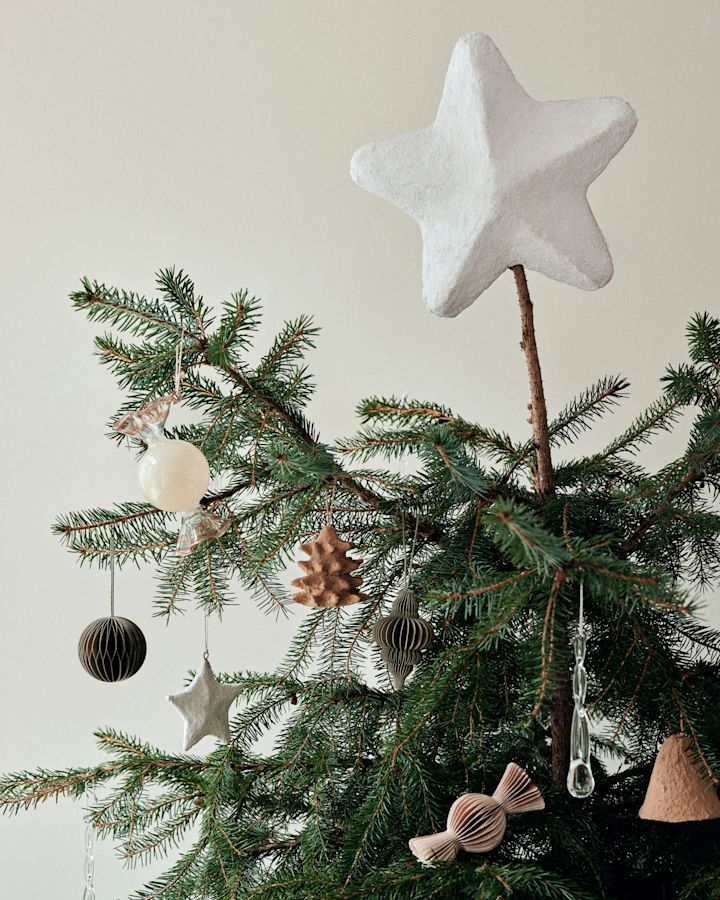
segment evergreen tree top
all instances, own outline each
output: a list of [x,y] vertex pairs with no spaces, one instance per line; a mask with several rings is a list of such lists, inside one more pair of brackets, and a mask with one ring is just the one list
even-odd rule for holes
[[[718,822],[683,825],[672,831],[635,818],[659,739],[683,726],[709,779],[720,781],[720,635],[694,619],[698,593],[716,582],[720,568],[720,319],[698,313],[688,325],[689,360],[666,370],[660,396],[608,446],[551,467],[552,490],[538,490],[538,435],[521,443],[432,402],[373,396],[359,404],[359,433],[332,443],[322,441],[305,413],[314,388],[305,360],[319,332],[307,315],[286,323],[256,366],[246,360],[259,324],[260,303],[243,290],[216,310],[204,302],[184,271],[161,270],[156,300],[86,280],[72,298],[74,307],[109,330],[96,339],[98,356],[126,395],[117,416],[173,388],[176,348],[181,341],[183,399],[195,420],[168,431],[202,448],[216,480],[201,505],[233,522],[227,534],[180,559],[174,551],[174,517],[138,501],[64,514],[54,528],[80,560],[107,566],[113,541],[119,564],[141,562],[158,571],[155,614],[170,617],[191,601],[214,615],[233,599],[238,581],[268,612],[286,613],[289,600],[282,576],[293,564],[299,543],[315,537],[331,513],[336,532],[359,547],[365,602],[343,609],[306,610],[283,664],[273,673],[231,672],[218,678],[242,687],[230,743],[203,758],[170,754],[108,728],[97,733],[109,761],[93,768],[13,773],[0,781],[0,806],[10,813],[58,796],[80,797],[92,781],[102,793],[91,814],[98,833],[114,838],[129,864],[177,851],[167,872],[138,891],[137,898],[418,898],[425,897],[630,898],[649,885],[684,900],[706,898],[720,872],[710,857],[720,834]],[[527,768],[547,801],[547,811],[511,820],[505,841],[491,853],[426,870],[408,853],[407,838],[443,828],[449,804],[463,791],[491,792],[510,759]],[[587,597],[589,700],[598,788],[582,804],[567,797],[557,779],[557,711],[565,706],[570,654],[567,629],[576,619],[581,581]],[[404,583],[402,569],[416,539],[410,581],[436,636],[401,693],[393,691],[370,632]],[[622,377],[606,375],[546,422],[547,449],[574,442],[622,399],[629,385]],[[674,428],[682,414],[693,418],[686,450],[654,473],[641,465],[645,444]],[[258,752],[258,737],[275,734],[273,751]]]

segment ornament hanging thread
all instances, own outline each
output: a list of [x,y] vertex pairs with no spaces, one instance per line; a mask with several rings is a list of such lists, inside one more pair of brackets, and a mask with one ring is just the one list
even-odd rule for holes
[[350,557],[349,552],[357,546],[351,542],[341,539],[332,525],[332,497],[327,504],[327,524],[321,531],[316,540],[300,545],[300,550],[308,556],[308,560],[298,560],[298,565],[307,574],[292,581],[292,586],[299,589],[293,596],[294,602],[310,607],[321,608],[342,607],[358,603],[368,598],[358,590],[362,582],[362,577],[353,574],[361,564],[361,560]]
[[[402,690],[406,680],[419,660],[424,649],[428,647],[434,637],[431,625],[419,616],[419,600],[409,586],[410,572],[416,548],[419,519],[417,519],[410,555],[405,554],[403,575],[404,585],[399,592],[391,607],[389,615],[381,617],[373,626],[373,638],[381,649],[381,657],[387,666],[389,676],[396,691]],[[406,548],[405,533],[405,519],[403,514],[402,519],[403,544]]]
[[110,616],[98,619],[89,624],[81,634],[78,645],[78,656],[85,671],[97,680],[105,682],[118,682],[131,677],[139,671],[145,660],[147,649],[146,640],[140,628],[129,619],[115,615],[115,541],[111,538],[110,561]]

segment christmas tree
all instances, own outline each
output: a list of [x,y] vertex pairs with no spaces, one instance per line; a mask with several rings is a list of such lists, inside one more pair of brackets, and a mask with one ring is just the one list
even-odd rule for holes
[[[54,526],[73,551],[92,564],[141,562],[158,569],[157,614],[171,617],[190,596],[210,615],[219,613],[241,585],[271,612],[290,601],[282,573],[295,567],[298,543],[314,539],[330,518],[337,533],[360,548],[363,600],[350,606],[299,610],[302,623],[277,672],[228,672],[217,679],[240,689],[229,741],[205,757],[171,754],[111,729],[97,732],[108,761],[92,767],[7,774],[0,783],[1,808],[12,813],[55,797],[84,797],[90,785],[98,791],[90,813],[97,833],[116,842],[129,863],[176,853],[165,874],[138,891],[137,898],[343,898],[498,897],[545,898],[720,897],[720,868],[715,858],[720,820],[669,825],[637,818],[660,741],[683,730],[692,760],[710,786],[720,778],[720,636],[693,617],[697,593],[715,580],[720,568],[720,519],[714,506],[720,487],[720,319],[700,313],[688,325],[689,360],[666,370],[660,397],[609,445],[567,462],[552,464],[552,448],[573,442],[623,397],[629,385],[621,377],[603,377],[547,421],[526,273],[516,265],[515,276],[531,388],[533,437],[522,444],[432,402],[373,397],[359,405],[360,431],[350,439],[324,444],[304,414],[313,385],[304,359],[318,332],[307,316],[287,323],[256,366],[246,361],[259,322],[259,302],[241,291],[214,316],[184,272],[161,271],[155,300],[86,280],[72,298],[75,308],[113,329],[97,339],[97,352],[127,396],[121,413],[173,390],[177,346],[181,346],[182,395],[197,420],[168,432],[203,448],[218,486],[200,504],[232,524],[224,534],[178,556],[173,515],[138,502],[66,514]],[[462,851],[454,861],[423,867],[409,851],[408,839],[444,829],[449,807],[460,794],[493,792],[510,760],[526,769],[545,798],[545,811],[512,817],[502,844],[483,856]],[[401,689],[395,692],[371,629],[409,583],[435,636]],[[596,791],[582,801],[566,792],[573,707],[571,634],[576,630],[581,586],[585,596],[587,695]],[[648,441],[672,429],[682,415],[694,417],[687,450],[656,473],[646,472],[638,458]],[[258,738],[274,735],[272,752],[259,752]]]
[[[192,599],[209,616],[218,616],[241,588],[269,612],[282,612],[294,601],[308,608],[277,671],[214,673],[207,657],[187,689],[169,697],[185,718],[185,747],[214,734],[222,744],[206,757],[172,754],[112,729],[97,732],[108,761],[91,767],[16,773],[0,779],[0,807],[12,813],[60,796],[84,797],[93,831],[116,842],[128,864],[174,854],[165,873],[134,896],[178,900],[389,898],[667,898],[699,900],[720,896],[720,865],[713,854],[720,838],[720,635],[695,618],[699,597],[720,573],[720,319],[698,313],[688,325],[689,360],[665,371],[660,396],[610,444],[569,460],[554,460],[616,405],[629,388],[623,377],[603,377],[549,418],[525,266],[584,289],[597,289],[612,277],[612,261],[586,200],[587,188],[632,134],[636,114],[619,98],[539,103],[524,92],[489,37],[468,34],[453,53],[437,120],[423,131],[365,146],[352,158],[354,180],[411,213],[423,226],[425,303],[439,315],[457,315],[508,268],[514,278],[528,379],[531,436],[519,442],[433,402],[373,396],[359,405],[360,431],[350,439],[324,443],[306,416],[313,385],[305,360],[318,332],[307,315],[287,323],[254,366],[260,306],[244,291],[217,309],[206,306],[183,271],[161,271],[156,300],[87,280],[72,298],[75,308],[111,329],[97,340],[97,353],[126,395],[113,429],[119,443],[128,436],[142,452],[140,479],[148,502],[69,513],[56,522],[56,531],[82,560],[102,567],[143,562],[157,571],[156,613],[169,619]],[[110,681],[130,676],[143,664],[146,643],[137,625],[113,616],[89,625],[81,638],[80,657],[90,675]],[[693,420],[685,453],[653,473],[639,459],[650,440]],[[181,396],[193,424],[166,426],[167,413]],[[291,599],[286,585],[300,547],[306,555]]]

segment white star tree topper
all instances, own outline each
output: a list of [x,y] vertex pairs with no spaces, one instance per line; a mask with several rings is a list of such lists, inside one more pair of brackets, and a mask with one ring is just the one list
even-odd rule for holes
[[242,690],[242,686],[222,684],[217,681],[207,658],[204,658],[203,665],[188,688],[167,698],[180,712],[184,719],[184,751],[188,751],[205,736],[214,736],[228,743],[231,739],[229,724],[229,709]]
[[588,290],[600,289],[614,274],[610,253],[585,196],[589,186],[629,139],[637,122],[634,110],[621,98],[605,98],[543,102],[534,100],[523,90],[493,42],[484,34],[469,34],[459,40],[451,58],[436,122],[423,130],[363,146],[352,156],[351,175],[361,187],[397,205],[419,222],[423,240],[423,289],[426,306],[439,316],[455,316],[468,306],[510,266],[522,265],[559,281]]

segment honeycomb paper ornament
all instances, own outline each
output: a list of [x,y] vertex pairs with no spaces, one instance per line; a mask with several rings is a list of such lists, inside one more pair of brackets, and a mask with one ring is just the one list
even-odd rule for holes
[[543,810],[545,805],[538,789],[520,766],[510,762],[493,796],[479,794],[465,794],[458,798],[450,808],[445,832],[412,838],[409,842],[410,851],[423,863],[430,865],[436,862],[454,860],[460,849],[473,853],[488,852],[499,845],[505,833],[507,814]]
[[125,618],[113,616],[97,619],[85,628],[79,640],[78,655],[83,668],[95,679],[106,682],[117,682],[132,677],[143,665],[146,655],[146,640],[140,628],[133,622]]
[[664,822],[678,822],[708,820],[720,818],[720,800],[711,781],[703,777],[702,772],[692,755],[690,739],[686,735],[676,734],[665,739],[656,758],[644,802],[638,814],[640,818]]
[[381,649],[381,657],[386,663],[391,680],[396,691],[402,690],[406,679],[410,674],[420,658],[422,650],[429,645],[433,637],[432,627],[427,622],[418,616],[419,602],[413,591],[408,588],[402,588],[392,605],[389,615],[378,619],[373,628],[373,638]]
[[300,590],[292,596],[294,601],[303,605],[320,608],[347,606],[364,600],[367,596],[357,592],[363,578],[352,574],[360,565],[362,561],[348,557],[347,553],[355,547],[353,543],[340,539],[333,527],[329,525],[324,527],[315,541],[301,545],[300,549],[309,556],[309,560],[299,560],[298,564],[307,574],[293,581],[292,585]]

